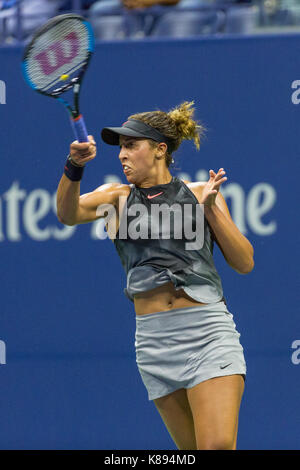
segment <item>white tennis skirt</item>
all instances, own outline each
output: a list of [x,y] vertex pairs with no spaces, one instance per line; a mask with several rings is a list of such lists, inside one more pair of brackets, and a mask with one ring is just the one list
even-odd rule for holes
[[243,350],[239,340],[240,336],[233,320],[233,316],[227,309],[226,304],[222,301],[215,303],[171,310],[136,316],[136,333],[135,337],[136,359],[138,368],[147,391],[149,401],[166,395],[180,388],[190,388],[210,378],[238,374],[246,376],[246,365]]

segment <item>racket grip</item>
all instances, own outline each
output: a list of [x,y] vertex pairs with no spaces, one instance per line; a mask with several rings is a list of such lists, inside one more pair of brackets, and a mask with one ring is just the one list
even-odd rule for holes
[[75,134],[76,140],[78,140],[78,142],[89,142],[88,135],[84,120],[82,116],[83,115],[79,115],[76,119],[71,118],[71,122],[74,134]]

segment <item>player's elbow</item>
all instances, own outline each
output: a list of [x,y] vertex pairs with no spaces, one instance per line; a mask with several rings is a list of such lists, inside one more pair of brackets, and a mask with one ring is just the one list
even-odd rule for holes
[[248,262],[243,264],[244,265],[237,267],[239,268],[235,268],[236,272],[238,272],[240,274],[247,274],[251,272],[253,270],[254,266],[254,261],[252,257]]
[[57,216],[58,221],[64,225],[69,226],[73,226],[77,224],[77,222],[75,220],[65,217],[62,215],[58,213]]

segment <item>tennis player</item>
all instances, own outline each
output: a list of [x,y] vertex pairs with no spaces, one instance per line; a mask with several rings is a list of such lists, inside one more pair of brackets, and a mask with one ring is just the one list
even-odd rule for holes
[[[219,187],[227,180],[223,167],[217,171],[209,170],[209,181],[189,183],[171,175],[169,167],[173,160],[172,155],[184,139],[193,140],[198,149],[204,128],[194,120],[194,102],[185,102],[168,112],[156,111],[132,115],[121,127],[107,127],[102,130],[102,138],[107,144],[120,146],[119,159],[129,184],[112,183],[103,185],[91,192],[80,196],[80,183],[86,163],[96,157],[96,146],[92,135],[89,143],[73,142],[58,189],[57,198],[57,217],[63,224],[73,225],[91,222],[108,215],[101,208],[110,207],[114,209],[116,225],[119,229],[113,240],[127,275],[126,295],[134,304],[136,315],[136,333],[135,340],[137,364],[149,397],[153,401],[178,449],[212,449],[229,450],[236,449],[239,410],[244,388],[246,365],[238,331],[224,299],[221,280],[213,262],[213,244],[217,244],[229,265],[240,274],[247,274],[254,268],[253,247],[233,222]],[[203,207],[202,245],[196,248],[185,234],[184,226],[178,236],[178,229],[182,220],[192,222],[194,229],[201,214],[196,210]],[[153,220],[153,208],[166,206],[175,211],[169,238],[163,236],[166,225],[162,219]],[[156,229],[155,236],[137,237],[137,233],[149,235],[149,221]],[[146,208],[142,217],[135,218],[135,207]],[[186,207],[192,208],[189,218],[183,217]]]

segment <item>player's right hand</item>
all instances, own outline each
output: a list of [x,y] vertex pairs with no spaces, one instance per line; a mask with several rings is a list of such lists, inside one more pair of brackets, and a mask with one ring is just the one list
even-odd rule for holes
[[92,135],[88,135],[89,142],[79,143],[77,140],[72,142],[70,146],[70,156],[72,160],[76,165],[83,166],[88,162],[96,157],[96,143]]

